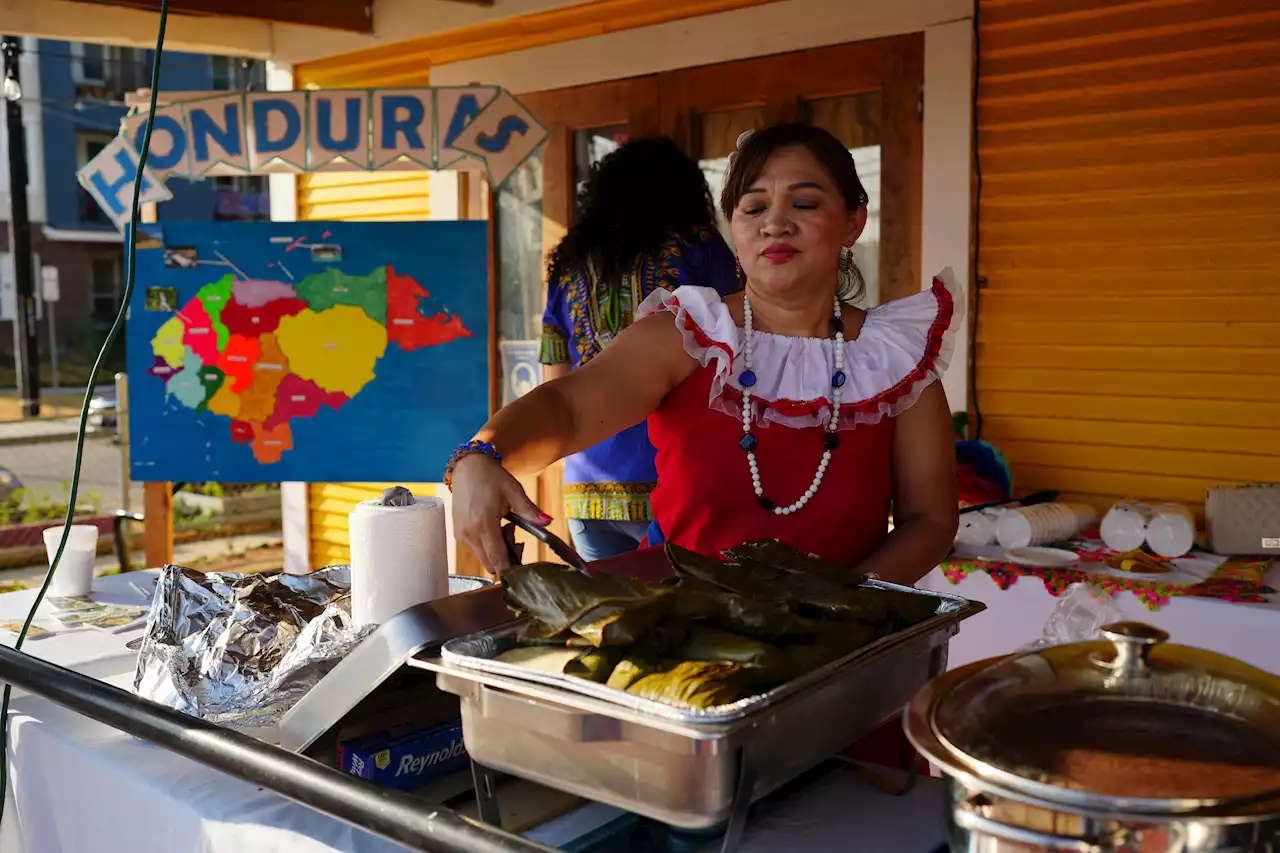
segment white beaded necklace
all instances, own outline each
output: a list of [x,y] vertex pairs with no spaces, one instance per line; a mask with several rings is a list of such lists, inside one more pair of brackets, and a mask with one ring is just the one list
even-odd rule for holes
[[753,413],[751,390],[758,380],[751,367],[754,342],[751,302],[744,295],[744,334],[743,371],[739,376],[742,392],[743,437],[739,443],[746,454],[755,495],[763,508],[779,516],[789,515],[801,509],[813,498],[821,484],[834,450],[840,442],[837,434],[841,402],[841,389],[847,379],[844,373],[844,327],[839,296],[834,298],[834,312],[831,324],[835,334],[835,368],[831,382],[831,415],[823,439],[824,451],[816,473],[809,487],[799,499],[787,506],[778,506],[771,500],[764,496],[755,451],[758,446],[758,438],[752,433]]

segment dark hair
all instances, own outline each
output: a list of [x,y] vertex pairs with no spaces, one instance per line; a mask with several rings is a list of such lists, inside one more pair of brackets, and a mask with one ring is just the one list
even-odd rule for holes
[[600,277],[614,282],[631,270],[642,257],[656,252],[673,234],[686,236],[697,230],[715,228],[714,206],[705,178],[696,162],[685,155],[671,138],[651,137],[632,140],[606,156],[593,169],[579,193],[580,216],[551,254],[547,273],[552,282],[571,268],[593,259]]
[[[869,197],[857,174],[855,163],[849,150],[834,136],[824,129],[804,123],[780,123],[768,126],[750,135],[734,155],[720,199],[720,207],[726,219],[731,219],[736,206],[749,188],[759,177],[767,162],[778,150],[793,146],[803,147],[814,157],[829,175],[850,211],[868,205]],[[841,300],[848,302],[858,299],[865,290],[865,281],[855,264],[853,271],[855,285],[840,292]]]

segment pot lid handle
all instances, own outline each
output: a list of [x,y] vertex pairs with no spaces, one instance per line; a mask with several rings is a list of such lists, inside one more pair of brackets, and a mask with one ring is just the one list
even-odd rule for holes
[[1102,634],[1114,643],[1117,655],[1110,661],[1098,661],[1113,670],[1118,677],[1123,678],[1139,676],[1147,671],[1147,658],[1152,648],[1170,639],[1168,633],[1147,624],[1139,622],[1121,622],[1104,625],[1101,629]]

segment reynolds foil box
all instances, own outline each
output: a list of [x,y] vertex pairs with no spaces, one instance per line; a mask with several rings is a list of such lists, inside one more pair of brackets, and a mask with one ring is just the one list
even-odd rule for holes
[[429,729],[406,732],[393,730],[374,733],[338,745],[342,771],[384,786],[406,790],[420,787],[437,779],[468,769],[469,758],[464,746],[460,720]]

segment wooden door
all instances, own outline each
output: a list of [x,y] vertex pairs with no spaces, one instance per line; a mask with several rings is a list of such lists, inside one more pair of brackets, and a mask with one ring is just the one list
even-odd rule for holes
[[817,49],[668,72],[659,76],[660,129],[677,140],[701,165],[717,197],[727,160],[740,133],[778,121],[805,120],[831,131],[852,151],[872,200],[868,227],[855,251],[868,285],[868,303],[874,304],[918,292],[921,285],[920,254],[922,194],[922,135],[923,33]]
[[[653,76],[523,95],[521,100],[551,133],[539,154],[525,164],[495,195],[498,270],[498,356],[494,361],[498,405],[510,399],[505,365],[514,344],[536,341],[541,332],[541,320],[546,298],[545,270],[550,253],[565,234],[573,219],[576,190],[593,162],[631,136],[658,132],[658,81]],[[566,541],[570,540],[563,514],[563,467],[559,464],[537,476],[521,480],[532,499],[556,519],[551,530]],[[555,559],[546,548],[521,534],[526,545],[526,560],[532,559],[535,547],[539,559]]]

